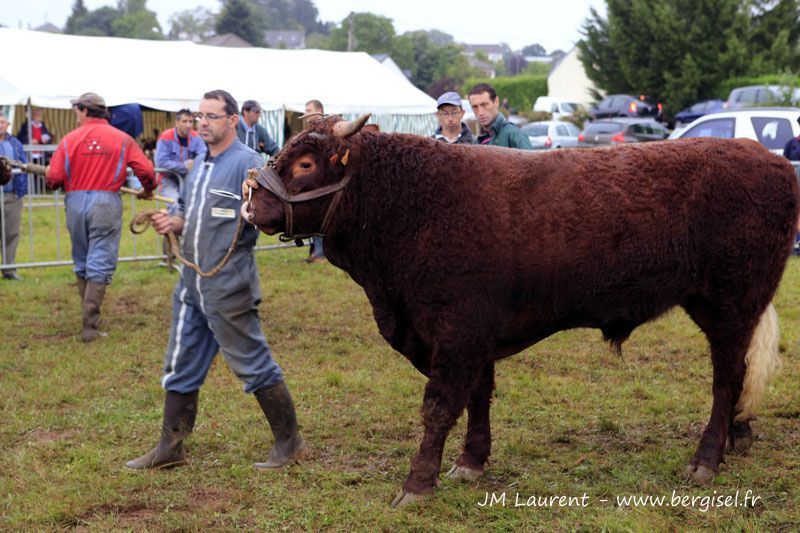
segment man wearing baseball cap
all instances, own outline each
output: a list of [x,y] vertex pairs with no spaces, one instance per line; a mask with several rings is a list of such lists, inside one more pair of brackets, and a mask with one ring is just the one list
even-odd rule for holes
[[64,187],[66,219],[72,243],[72,255],[82,310],[82,341],[89,342],[106,335],[98,329],[101,304],[116,268],[122,220],[122,203],[119,192],[126,180],[129,165],[144,187],[139,197],[147,197],[156,187],[154,168],[134,139],[108,123],[109,113],[103,98],[94,93],[85,93],[71,101],[78,124],[77,128],[62,138],[48,168],[47,183],[50,188]]
[[242,120],[239,121],[237,129],[237,136],[242,143],[259,153],[265,153],[271,156],[275,155],[279,149],[275,141],[271,139],[266,130],[262,125],[258,123],[262,110],[260,104],[254,100],[248,100],[243,103],[241,116]]
[[475,142],[472,134],[468,127],[462,121],[465,112],[461,104],[461,98],[459,94],[453,91],[442,94],[437,101],[437,118],[440,124],[434,133],[433,137],[442,141],[453,144],[472,144]]

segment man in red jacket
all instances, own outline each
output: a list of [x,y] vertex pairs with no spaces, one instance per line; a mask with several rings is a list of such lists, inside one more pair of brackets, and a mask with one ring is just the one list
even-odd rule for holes
[[86,93],[71,101],[79,127],[68,134],[61,140],[48,168],[47,183],[50,188],[64,187],[67,225],[72,243],[72,254],[79,293],[82,302],[83,342],[89,342],[106,335],[98,330],[101,304],[116,267],[122,223],[122,203],[119,192],[126,179],[127,167],[131,166],[144,187],[140,197],[149,196],[156,186],[154,167],[134,140],[127,134],[111,126],[108,122],[109,114],[103,98],[93,93]]

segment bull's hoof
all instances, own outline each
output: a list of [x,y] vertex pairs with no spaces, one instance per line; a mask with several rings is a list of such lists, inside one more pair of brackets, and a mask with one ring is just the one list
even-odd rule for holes
[[727,444],[727,448],[730,453],[740,455],[746,455],[749,451],[753,443],[753,438],[751,434],[747,436],[739,436],[735,438],[732,446],[729,438]]
[[402,488],[401,490],[391,503],[391,508],[399,508],[407,506],[416,503],[421,502],[425,500],[427,496],[424,494],[416,494],[409,492]]
[[742,455],[746,454],[752,446],[754,440],[753,436],[753,432],[749,421],[734,421],[730,428],[729,435],[726,445],[726,449],[731,453]]
[[688,478],[698,484],[703,485],[707,485],[711,483],[716,476],[716,472],[712,469],[702,465],[696,464],[689,464],[686,469],[685,473]]
[[447,472],[445,478],[455,480],[460,480],[468,482],[474,482],[482,476],[484,472],[482,469],[479,470],[456,464]]

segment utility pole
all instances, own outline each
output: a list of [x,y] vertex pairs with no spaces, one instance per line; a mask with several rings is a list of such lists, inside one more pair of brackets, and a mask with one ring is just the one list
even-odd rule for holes
[[347,51],[352,52],[355,46],[354,37],[354,26],[353,22],[354,18],[354,13],[350,12],[348,19],[349,29],[348,27],[348,32]]

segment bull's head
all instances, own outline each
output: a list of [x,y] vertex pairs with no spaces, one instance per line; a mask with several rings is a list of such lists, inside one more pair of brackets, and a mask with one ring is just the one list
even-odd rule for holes
[[286,240],[311,236],[325,236],[344,190],[351,178],[350,143],[349,138],[358,133],[371,115],[365,115],[352,122],[346,122],[337,117],[330,117],[312,122],[308,128],[289,141],[273,161],[253,175],[260,187],[252,191],[252,197],[242,205],[242,216],[267,234],[282,233],[281,240]]

